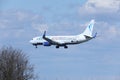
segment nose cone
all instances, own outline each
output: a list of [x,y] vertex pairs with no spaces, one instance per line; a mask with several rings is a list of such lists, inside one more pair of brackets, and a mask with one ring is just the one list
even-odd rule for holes
[[33,40],[28,41],[33,44],[34,43]]

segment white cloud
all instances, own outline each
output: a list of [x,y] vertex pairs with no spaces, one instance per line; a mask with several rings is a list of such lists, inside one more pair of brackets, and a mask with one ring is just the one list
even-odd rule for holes
[[105,35],[110,39],[114,38],[118,38],[116,37],[120,36],[120,30],[117,26],[111,25],[113,26],[109,26],[108,29],[104,30]]
[[9,22],[9,20],[8,20],[2,19],[4,20],[0,20],[0,29],[4,29],[8,26]]
[[18,18],[19,21],[23,21],[24,19],[28,17],[28,14],[24,13],[20,11],[19,11],[15,13],[17,18]]
[[[29,29],[29,30],[34,31],[34,29],[37,30],[42,33],[45,31],[47,31],[49,28],[49,31],[51,34],[66,35],[64,34],[68,35],[77,34],[81,32],[85,29],[87,25],[86,24],[82,24],[77,22],[72,22],[72,23],[69,21],[62,21],[61,19],[61,22],[49,23],[42,22],[44,21],[41,15],[22,11],[15,11],[11,12],[8,13],[10,14],[5,14],[9,12],[3,12],[4,13],[0,15],[0,28],[3,32],[3,30],[7,31],[2,33],[6,34],[8,34],[4,36],[6,36],[9,35],[7,36],[12,35],[8,32],[15,31],[13,35],[15,37],[21,36],[23,32],[22,30],[26,30],[25,31]],[[118,25],[110,24],[107,22],[96,21],[97,23],[95,24],[95,28],[98,33],[99,36],[100,34],[100,40],[104,40],[105,38],[110,39],[114,38],[116,39],[119,35],[120,37],[120,29]],[[76,30],[75,32],[71,30]]]
[[120,38],[117,36],[120,36],[120,30],[119,26],[115,24],[111,24],[107,22],[96,22],[95,27],[95,28],[98,33],[98,40],[100,40],[101,42],[101,40],[106,42],[114,40],[119,40]]
[[[43,20],[41,16],[37,14],[31,13],[33,12],[21,11],[2,11],[4,12],[0,13],[0,31],[1,37],[8,38],[12,35],[13,38],[17,38],[22,36],[23,37],[24,32],[25,34],[24,36],[26,36],[27,35],[27,38],[29,35],[28,36],[27,34],[31,31],[33,31],[33,29],[31,25],[31,23],[39,23],[39,25],[42,21]],[[45,25],[42,25],[43,28]],[[38,29],[38,24],[37,27]],[[36,26],[35,24],[34,26]],[[27,30],[28,30],[29,30],[28,32]],[[27,32],[26,34],[26,30]]]
[[94,13],[115,13],[119,11],[120,7],[120,0],[105,0],[103,1],[99,0],[88,0],[85,4],[84,6],[80,7],[80,14],[83,10],[83,12]]
[[114,40],[120,40],[120,38],[117,36],[120,36],[120,30],[119,26],[120,16],[120,0],[102,0],[104,1],[100,0],[87,0],[87,1],[84,5],[79,8],[79,15],[81,19],[89,19],[93,18],[96,19],[97,24],[96,22],[95,27],[96,31],[98,31],[98,34],[99,38],[97,39],[104,41],[104,42],[108,42]]
[[32,27],[42,33],[43,33],[43,32],[48,30],[48,25],[46,24],[34,23],[32,23]]
[[120,36],[119,28],[118,30],[117,28],[113,26],[114,27],[109,27],[108,31],[106,32],[108,33],[112,34],[110,35],[115,37],[117,36]]
[[40,18],[40,16],[38,15],[36,15],[32,17],[32,20],[35,20]]
[[43,20],[43,17],[37,14],[31,13],[33,12],[21,11],[17,11],[15,12],[14,13],[14,14],[18,21],[30,21]]

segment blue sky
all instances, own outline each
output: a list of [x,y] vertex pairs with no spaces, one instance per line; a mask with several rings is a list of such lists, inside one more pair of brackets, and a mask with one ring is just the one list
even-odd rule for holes
[[[1,34],[0,43],[0,47],[5,46],[12,46],[16,48],[22,49],[29,57],[31,62],[34,66],[35,70],[35,74],[37,74],[41,80],[75,80],[119,80],[120,78],[120,60],[119,55],[120,57],[119,51],[120,53],[120,29],[119,24],[120,26],[119,20],[120,22],[120,1],[118,0],[104,0],[104,2],[100,0],[65,0],[63,1],[57,0],[6,0],[1,0],[0,3],[0,36]],[[44,30],[47,30],[47,35],[71,35],[80,34],[85,28],[91,19],[95,19],[96,22],[94,28],[94,33],[98,31],[98,36],[97,38],[90,41],[89,42],[78,45],[71,46],[67,49],[62,48],[58,49],[55,48],[55,46],[50,47],[46,47],[40,46],[36,50],[29,42],[29,40],[36,36],[40,36],[42,35]]]

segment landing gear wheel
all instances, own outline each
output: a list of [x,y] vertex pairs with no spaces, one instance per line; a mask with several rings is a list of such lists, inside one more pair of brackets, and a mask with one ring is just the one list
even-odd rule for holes
[[59,48],[59,46],[56,46],[56,48]]

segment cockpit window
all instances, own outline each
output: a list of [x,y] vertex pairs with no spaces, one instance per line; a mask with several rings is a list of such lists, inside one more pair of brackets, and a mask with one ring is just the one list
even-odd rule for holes
[[41,38],[37,38],[37,40],[41,40]]

